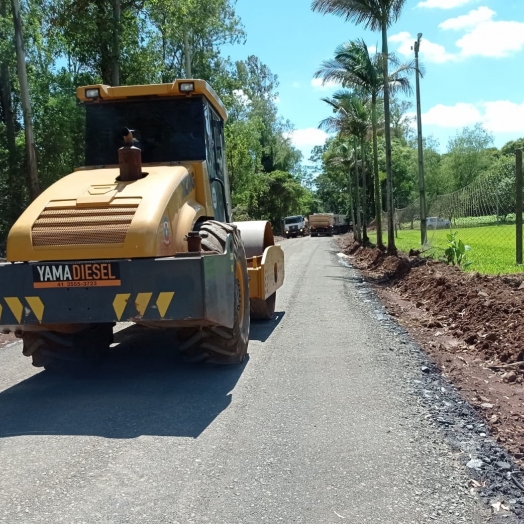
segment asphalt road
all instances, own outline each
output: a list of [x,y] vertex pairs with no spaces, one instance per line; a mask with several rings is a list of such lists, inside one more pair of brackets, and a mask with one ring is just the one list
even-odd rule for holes
[[0,352],[0,523],[171,523],[253,524],[268,523],[330,524],[335,523],[381,524],[486,522],[486,510],[469,492],[468,478],[454,454],[411,391],[409,383],[421,373],[413,354],[417,350],[398,333],[353,271],[340,263],[332,238],[300,238],[282,242],[286,257],[286,281],[278,296],[276,321],[253,325],[248,360],[242,367],[214,368],[187,365],[168,358],[176,342],[164,334],[133,329],[119,332],[120,350],[129,355],[124,364],[109,363],[106,373],[84,379],[56,378],[32,367],[18,343]]

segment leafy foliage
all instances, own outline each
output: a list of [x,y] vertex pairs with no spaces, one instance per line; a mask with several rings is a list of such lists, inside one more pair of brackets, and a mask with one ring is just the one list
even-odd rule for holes
[[[40,184],[43,189],[84,163],[84,113],[75,96],[77,87],[101,82],[112,85],[160,83],[183,77],[187,71],[184,50],[187,41],[193,77],[207,80],[219,94],[230,116],[225,126],[226,154],[236,218],[270,218],[278,228],[282,214],[307,213],[317,205],[313,191],[302,183],[301,154],[291,143],[289,134],[293,127],[278,114],[276,103],[278,79],[255,55],[234,63],[220,55],[223,44],[243,43],[245,32],[235,10],[236,0],[25,0],[22,12]],[[12,19],[8,0],[0,0],[0,245],[4,242],[10,227],[29,202],[25,173],[24,138],[14,52]]]
[[444,255],[447,263],[451,265],[456,265],[462,269],[466,269],[472,263],[468,259],[466,254],[467,248],[461,240],[457,238],[457,232],[451,232],[446,235],[447,241],[447,246],[444,252]]
[[444,157],[442,163],[442,167],[444,174],[454,181],[454,185],[453,190],[459,189],[471,183],[482,174],[488,171],[494,159],[493,155],[488,148],[493,144],[493,136],[484,129],[481,124],[477,124],[472,128],[465,127],[451,139],[448,144],[448,152]]

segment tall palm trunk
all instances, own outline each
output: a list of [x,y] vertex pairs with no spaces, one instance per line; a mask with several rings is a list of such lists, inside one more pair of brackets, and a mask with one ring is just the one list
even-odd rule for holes
[[348,190],[350,209],[350,213],[351,219],[353,226],[353,235],[355,241],[357,239],[356,234],[356,219],[355,208],[354,197],[352,188],[351,173],[351,168],[348,171]]
[[361,212],[361,205],[360,196],[359,181],[358,158],[357,138],[354,136],[353,142],[354,148],[355,186],[355,193],[356,215],[356,231],[357,235],[356,237],[358,242],[362,244],[362,237],[361,233],[362,229]]
[[391,147],[390,109],[388,75],[388,53],[387,30],[387,24],[385,19],[382,23],[382,42],[383,70],[384,86],[383,90],[384,96],[385,139],[386,147],[386,166],[387,188],[388,229],[388,244],[387,249],[389,254],[396,254],[394,223],[393,188],[392,174]]
[[365,137],[361,137],[361,151],[362,173],[362,216],[363,214],[362,223],[362,237],[364,245],[367,245],[369,241],[367,234],[367,221],[368,217],[367,212],[368,192],[367,181],[367,172],[365,158]]
[[374,190],[375,210],[375,214],[377,238],[377,246],[379,249],[383,249],[382,226],[382,204],[380,186],[378,160],[378,154],[377,131],[378,126],[377,121],[377,98],[376,93],[372,93],[372,125],[373,147],[373,168]]

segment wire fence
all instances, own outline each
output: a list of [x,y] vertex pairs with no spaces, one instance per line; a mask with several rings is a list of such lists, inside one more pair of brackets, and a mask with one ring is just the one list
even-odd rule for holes
[[[405,208],[395,210],[394,220],[397,247],[403,251],[417,249],[437,257],[443,256],[444,250],[447,246],[447,235],[452,232],[466,245],[467,255],[471,263],[469,269],[489,274],[508,273],[524,271],[523,267],[516,264],[516,187],[515,176],[501,178],[491,175],[487,175],[468,186],[455,192],[435,197],[427,202],[427,245],[421,247],[420,220],[420,200],[417,199]],[[383,222],[387,228],[387,214]]]

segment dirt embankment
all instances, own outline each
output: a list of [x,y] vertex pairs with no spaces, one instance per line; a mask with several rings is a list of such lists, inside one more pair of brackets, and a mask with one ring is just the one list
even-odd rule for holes
[[490,426],[493,437],[508,450],[520,464],[524,464],[524,276],[484,276],[477,273],[464,273],[459,269],[440,262],[399,253],[398,257],[389,256],[375,248],[363,248],[352,240],[352,235],[346,235],[338,239],[340,248],[350,259],[351,264],[360,269],[367,280],[372,282],[388,311],[409,331],[442,371],[459,389],[464,399],[475,406]]

